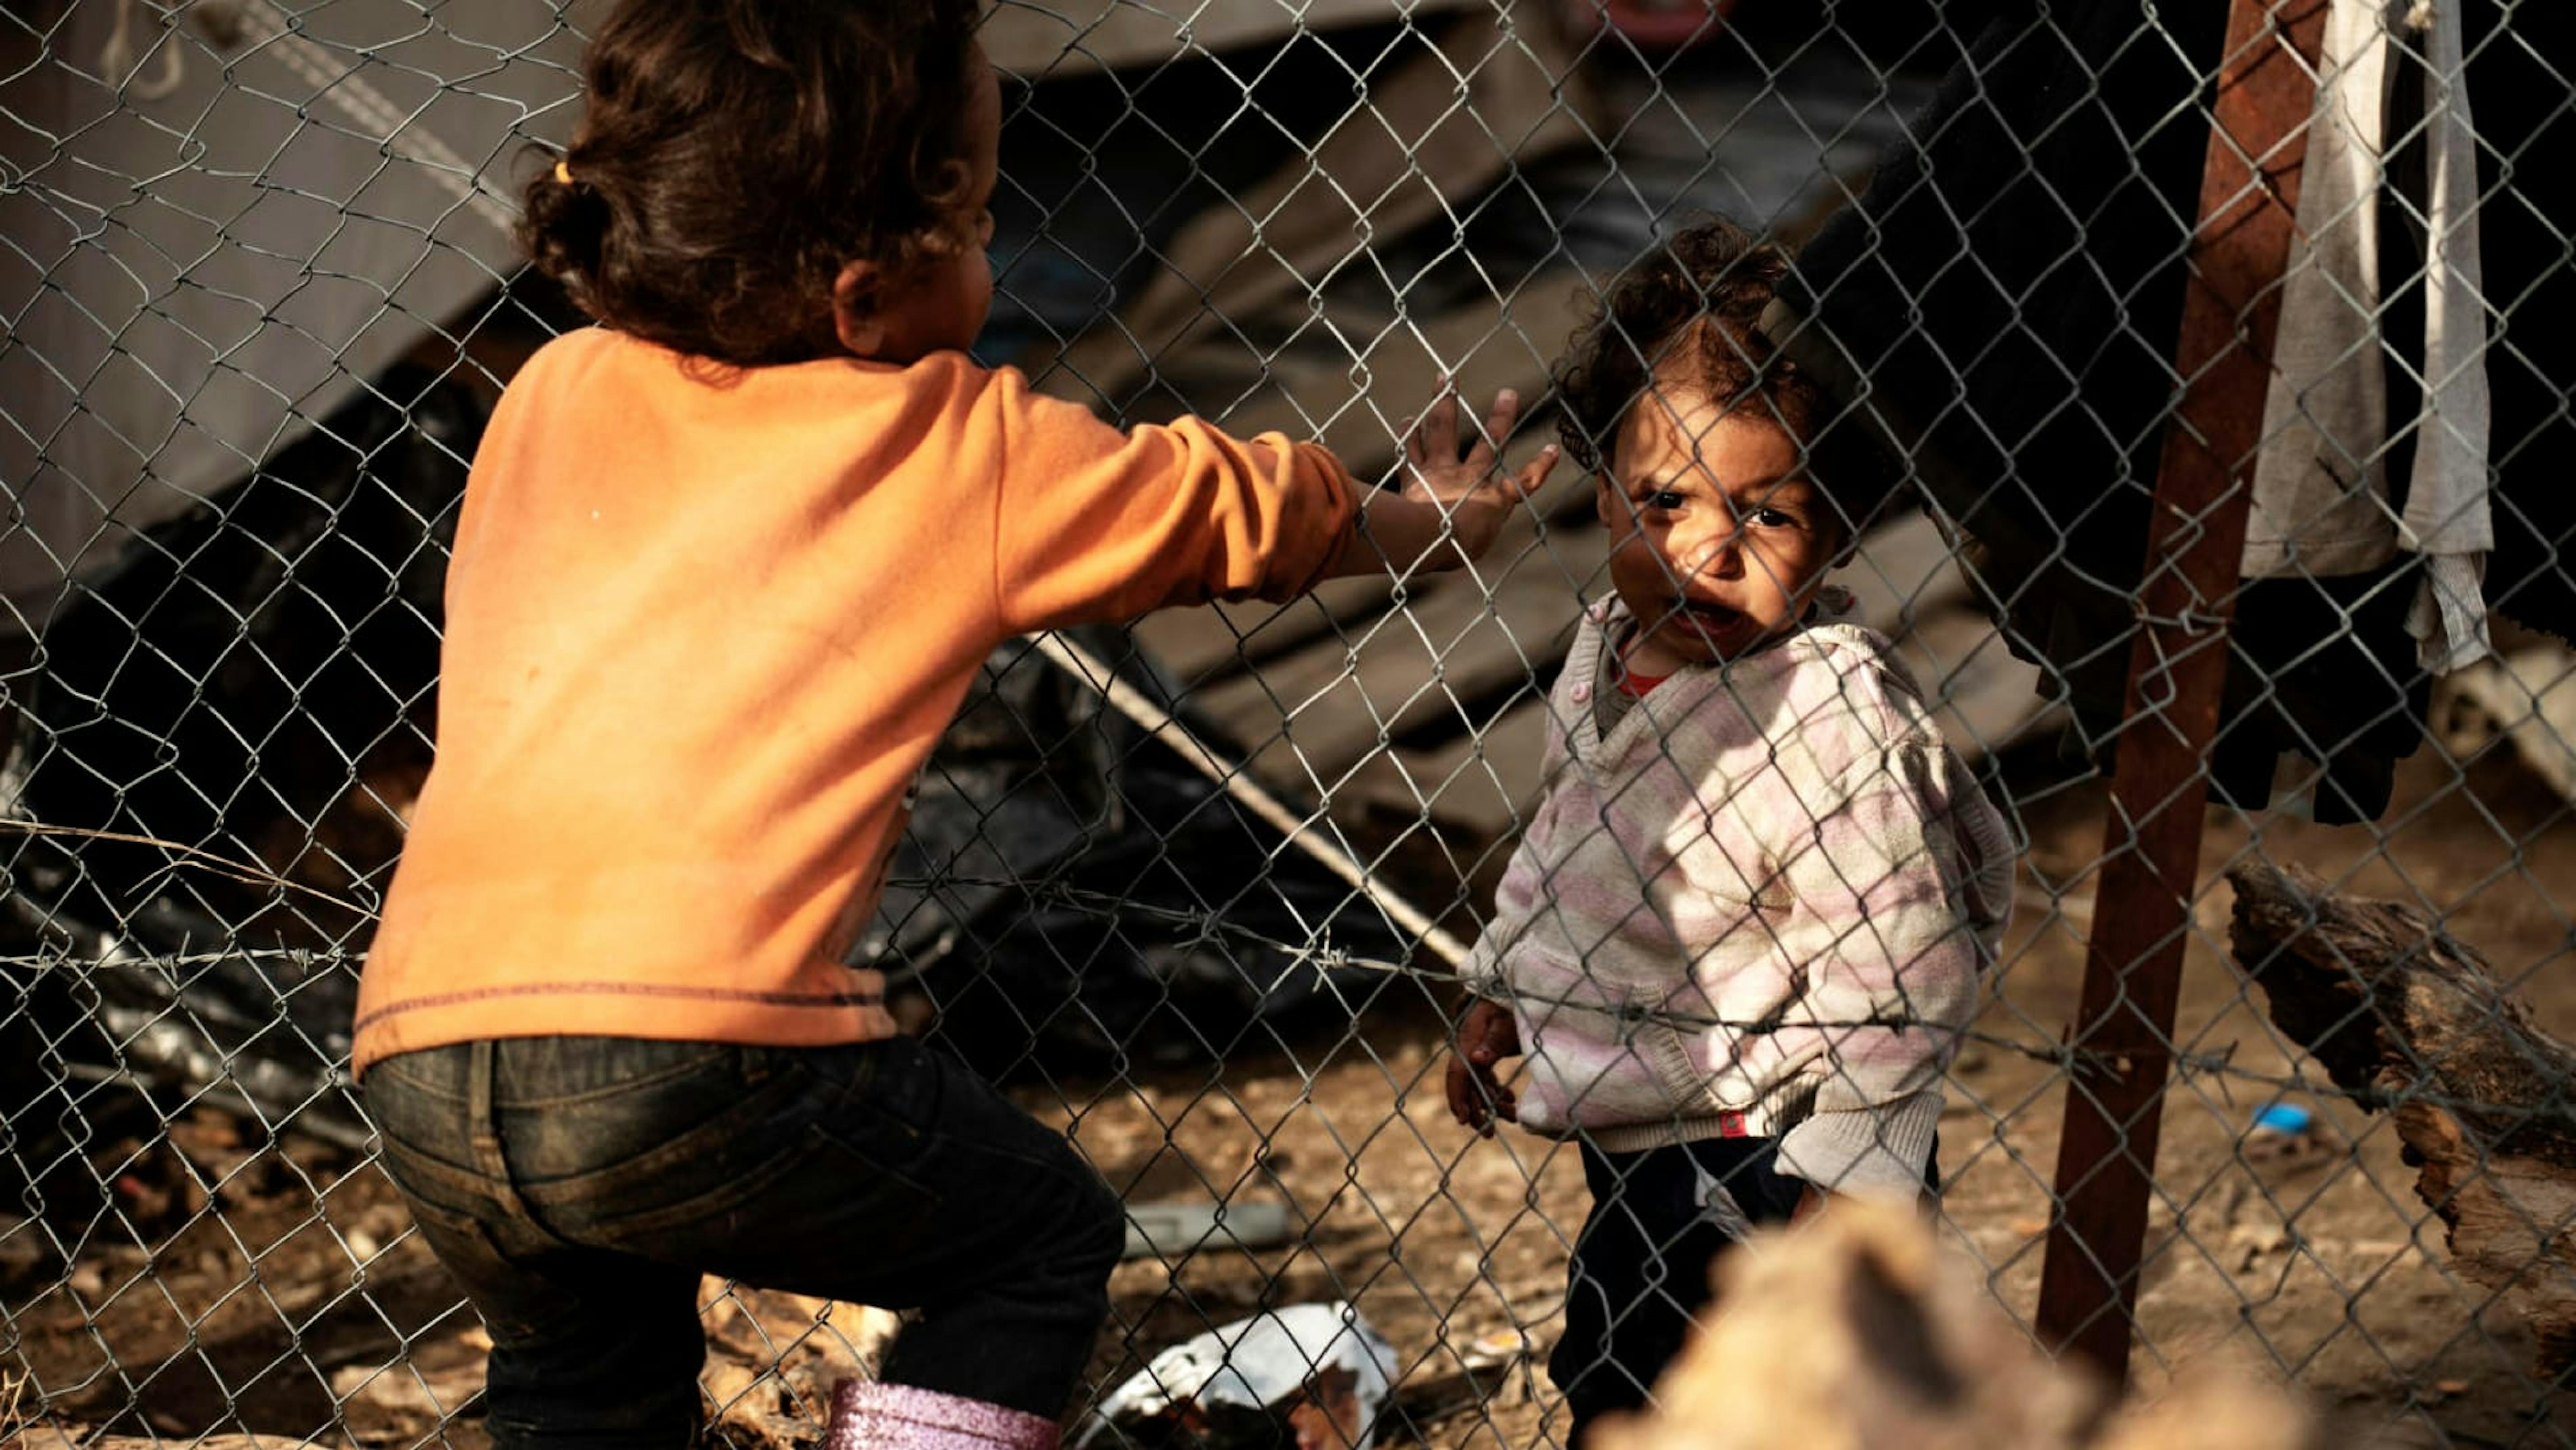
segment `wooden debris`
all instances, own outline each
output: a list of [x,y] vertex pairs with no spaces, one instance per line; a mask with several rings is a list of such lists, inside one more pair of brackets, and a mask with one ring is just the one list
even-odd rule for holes
[[2294,1450],[2312,1444],[2306,1414],[2279,1388],[2223,1377],[2186,1378],[2164,1399],[2105,1415],[2102,1383],[2087,1370],[2047,1360],[1992,1301],[1974,1264],[1940,1247],[1928,1225],[1905,1210],[1852,1201],[1795,1230],[1763,1236],[1720,1266],[1720,1306],[1657,1387],[1658,1410],[1601,1426],[1598,1450],[1749,1450],[1787,1445],[1809,1450]]
[[2257,858],[2228,870],[2236,894],[2230,941],[2238,969],[2265,990],[2273,1022],[2320,1061],[2336,1084],[2367,1109],[2389,1109],[2410,1165],[2418,1167],[2417,1194],[2442,1220],[2455,1266],[2466,1279],[2494,1290],[2528,1320],[2538,1340],[2537,1371],[2550,1380],[2576,1369],[2576,1117],[2576,1050],[2536,1028],[2526,1004],[2502,988],[2479,955],[2407,905],[2344,897],[2314,873],[2294,865],[2285,872]]
[[[1529,160],[1598,135],[1587,88],[1563,35],[1538,6],[1501,5],[1420,30],[1372,77],[1364,105],[1255,188],[1196,217],[1159,249],[1160,267],[1106,325],[1061,348],[1044,348],[1020,360],[1040,385],[1076,401],[1151,417],[1167,402],[1207,408],[1209,399],[1241,399],[1215,419],[1240,437],[1275,428],[1323,441],[1365,478],[1393,459],[1395,441],[1376,394],[1385,378],[1405,385],[1398,411],[1426,405],[1444,372],[1478,405],[1502,385],[1535,399],[1572,323],[1573,277],[1554,273],[1522,290],[1431,311],[1405,296],[1383,295],[1384,309],[1334,310],[1317,325],[1323,287],[1370,244],[1446,218]],[[1282,325],[1311,345],[1249,344]],[[1191,398],[1155,394],[1171,379],[1188,379]]]

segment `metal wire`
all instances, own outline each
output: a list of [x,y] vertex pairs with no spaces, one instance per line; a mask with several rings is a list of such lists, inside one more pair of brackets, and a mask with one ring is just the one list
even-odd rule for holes
[[[1336,584],[1286,607],[1227,604],[1004,645],[933,763],[866,950],[895,984],[898,1017],[987,1071],[1103,1168],[1138,1222],[1077,1417],[1166,1348],[1250,1314],[1305,1302],[1348,1305],[1389,1348],[1381,1440],[1547,1444],[1567,1432],[1544,1356],[1567,1333],[1566,1268],[1592,1204],[1571,1142],[1453,1123],[1442,1087],[1459,1012],[1478,994],[1532,1021],[1602,1017],[1622,1043],[1945,1031],[1941,1220],[2010,1314],[2036,1324],[2066,1107],[2149,1073],[2164,1124],[2126,1120],[2092,1173],[2145,1158],[2147,1234],[2121,1326],[2150,1380],[2232,1352],[2391,1444],[2567,1446],[2570,1400],[2551,1325],[2572,1226],[2534,1188],[2576,1129],[2560,1046],[2576,1038],[2576,654],[2562,459],[2570,190],[2551,144],[2576,128],[2556,15],[2502,0],[2463,5],[2456,63],[2423,6],[2341,35],[2315,83],[2383,68],[2388,107],[2340,210],[2309,215],[2282,282],[2346,309],[2283,345],[2265,439],[2313,488],[2253,497],[2261,567],[2175,613],[2139,590],[2161,448],[2185,391],[2175,339],[2222,45],[2216,18],[2175,8],[1683,6],[1492,0],[1005,4],[983,33],[1007,86],[995,310],[977,354],[1126,423],[1198,411],[1231,430],[1318,439],[1379,480],[1438,381],[1543,400],[1512,459],[1553,423],[1550,368],[1624,264],[1707,210],[1796,251],[1766,328],[1831,405],[1815,426],[1892,458],[1892,493],[1839,575],[2016,835],[2015,919],[1984,965],[1974,1021],[1951,1033],[1903,998],[1796,1023],[1679,993],[1556,992],[1463,971],[1575,721],[1554,695],[1584,606],[1612,594],[1615,537],[1588,479],[1539,497],[1470,571]],[[578,12],[501,1],[41,0],[0,10],[0,729],[0,1442],[66,1446],[248,1435],[366,1446],[471,1442],[489,1339],[408,1219],[347,1074],[355,984],[432,745],[443,576],[474,445],[517,364],[576,317],[512,254],[513,183],[578,117]],[[2159,883],[2183,907],[2181,1011],[2143,1051],[2071,1035],[2105,862],[2144,847],[2107,788],[2121,743],[2182,730],[2178,655],[2132,683],[2131,641],[2158,628],[2226,658],[2195,880]],[[894,1316],[709,1280],[707,1412],[729,1444],[811,1442],[836,1381],[881,1353]],[[2435,191],[2465,163],[2483,256],[2472,290],[2491,429],[2448,517],[2415,455],[2477,445],[2455,388],[2462,221]],[[2426,669],[2424,553],[2484,514],[2484,659]],[[2236,921],[2265,869],[2299,865],[2323,884],[2285,946]],[[2376,272],[2332,275],[2332,236],[2369,230]],[[2459,1143],[2440,1186],[2420,1188],[2430,1122]],[[2451,1036],[2415,1036],[2426,1001],[2473,1003]],[[2349,437],[2329,404],[2364,374],[2368,428]],[[1638,911],[1673,921],[1654,861],[1637,861]],[[2467,159],[2440,149],[2474,93]]]

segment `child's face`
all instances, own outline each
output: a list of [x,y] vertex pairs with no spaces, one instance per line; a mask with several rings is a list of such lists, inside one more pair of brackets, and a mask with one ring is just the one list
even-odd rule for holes
[[997,183],[1001,109],[997,79],[978,47],[970,57],[972,81],[966,129],[970,178],[959,226],[942,240],[946,249],[929,258],[917,273],[875,298],[875,305],[858,317],[842,312],[839,330],[844,345],[854,354],[877,361],[908,364],[939,350],[965,351],[983,327],[992,302],[993,278],[987,249],[994,231],[989,205]]
[[1742,656],[1784,631],[1799,618],[1834,557],[1840,529],[1825,503],[1798,474],[1800,446],[1753,401],[1728,411],[1698,392],[1664,386],[1630,409],[1618,432],[1608,473],[1596,477],[1597,506],[1614,539],[1609,571],[1615,589],[1640,626],[1629,667],[1644,675]]

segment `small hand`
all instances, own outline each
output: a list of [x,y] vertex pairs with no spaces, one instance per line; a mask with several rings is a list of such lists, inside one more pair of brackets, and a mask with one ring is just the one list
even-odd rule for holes
[[1496,1118],[1516,1121],[1516,1096],[1501,1084],[1494,1071],[1495,1063],[1522,1052],[1515,1023],[1507,1007],[1480,998],[1470,1007],[1459,1024],[1454,1050],[1446,1075],[1446,1092],[1454,1119],[1490,1138]]
[[1520,402],[1515,390],[1500,390],[1482,427],[1461,457],[1457,397],[1446,388],[1406,437],[1407,497],[1436,504],[1448,515],[1456,548],[1469,559],[1479,557],[1495,540],[1514,508],[1541,486],[1559,457],[1559,447],[1551,443],[1515,475],[1498,472],[1498,448],[1518,418]]

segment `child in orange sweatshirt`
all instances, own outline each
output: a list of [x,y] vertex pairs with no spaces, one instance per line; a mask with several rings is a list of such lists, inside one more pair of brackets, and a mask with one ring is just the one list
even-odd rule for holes
[[1451,564],[1481,552],[1555,454],[1504,478],[1492,450],[1517,413],[1507,393],[1463,450],[1455,402],[1441,398],[1410,441],[1403,494],[1365,490],[1323,449],[1273,435],[1239,441],[1196,419],[1121,432],[963,354],[986,314],[1000,100],[966,0],[810,5],[767,0],[629,0],[599,30],[585,66],[590,108],[566,157],[527,188],[526,244],[600,324],[543,348],[510,385],[473,464],[449,577],[436,758],[361,983],[354,1059],[396,1183],[491,1329],[488,1418],[495,1444],[686,1445],[700,1427],[701,1275],[917,1312],[873,1382],[840,1397],[834,1441],[1046,1447],[1106,1311],[1105,1282],[1123,1243],[1121,1205],[1066,1143],[961,1069],[897,1034],[877,974],[845,961],[876,900],[907,792],[990,648],[1010,636],[1222,597],[1289,598],[1336,574]]

